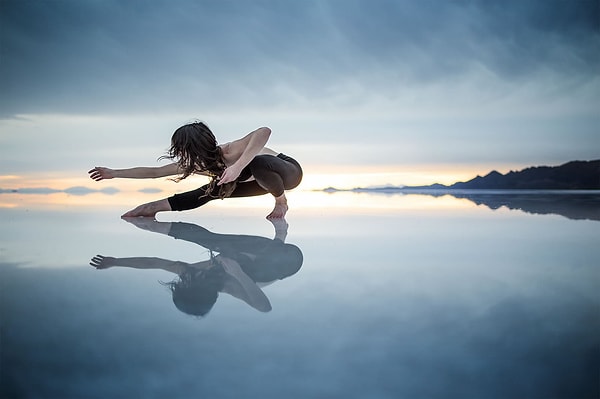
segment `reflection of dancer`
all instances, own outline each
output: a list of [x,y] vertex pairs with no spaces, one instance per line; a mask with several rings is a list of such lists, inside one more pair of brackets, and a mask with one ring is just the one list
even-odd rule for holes
[[210,250],[210,260],[193,263],[146,257],[116,258],[97,255],[89,263],[98,269],[103,269],[115,266],[129,267],[140,269],[161,269],[177,274],[178,278],[166,285],[172,293],[174,305],[184,313],[199,316],[207,314],[216,302],[219,292],[225,292],[245,302],[259,311],[266,312],[271,311],[271,303],[256,283],[268,283],[285,278],[294,274],[301,268],[303,256],[299,248],[293,245],[284,243],[287,227],[286,221],[282,219],[275,223],[276,235],[274,239],[256,236],[244,235],[216,234],[194,224],[161,222],[148,218],[127,219],[140,228],[168,235],[175,238],[196,243]]
[[284,218],[288,208],[284,190],[292,189],[299,185],[302,179],[302,169],[294,159],[283,154],[279,154],[265,146],[272,131],[264,126],[237,140],[218,146],[215,136],[204,123],[198,122],[182,126],[174,132],[171,141],[171,146],[166,157],[177,162],[160,167],[139,167],[124,169],[112,169],[104,167],[96,167],[89,171],[90,177],[96,181],[115,178],[153,178],[176,175],[181,175],[176,181],[182,180],[192,174],[199,174],[211,177],[210,183],[198,189],[141,205],[123,215],[122,217],[155,216],[157,212],[174,210],[181,211],[199,207],[216,198],[257,196],[269,193],[275,197],[275,208],[266,218]]

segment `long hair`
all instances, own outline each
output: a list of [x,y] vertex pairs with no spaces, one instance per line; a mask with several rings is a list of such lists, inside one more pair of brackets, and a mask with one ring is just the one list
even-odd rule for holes
[[[207,270],[198,271],[198,270],[188,266],[178,278],[170,282],[161,284],[167,287],[172,294],[172,300],[175,305],[180,311],[193,316],[205,316],[212,308],[216,302],[220,291],[224,288],[225,272],[221,267],[212,267]],[[212,252],[211,259],[214,259]]]
[[236,185],[236,181],[219,186],[217,186],[218,179],[223,173],[226,167],[223,158],[221,149],[218,145],[216,138],[208,126],[202,122],[195,122],[180,127],[174,133],[171,140],[171,145],[165,156],[160,158],[166,158],[177,161],[179,167],[183,170],[183,174],[174,180],[178,182],[195,173],[207,173],[211,179],[204,195],[222,199],[231,195]]

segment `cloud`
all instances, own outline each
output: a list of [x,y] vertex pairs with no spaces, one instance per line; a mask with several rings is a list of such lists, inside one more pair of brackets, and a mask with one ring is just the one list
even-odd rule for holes
[[2,1],[2,35],[3,61],[0,65],[0,115],[37,113],[152,113],[178,110],[259,108],[264,107],[310,107],[326,104],[360,104],[374,96],[386,99],[406,98],[433,85],[467,79],[474,70],[487,70],[494,79],[518,83],[535,78],[541,72],[582,85],[596,76],[599,59],[598,3],[594,1],[510,1],[495,5],[488,2],[314,1],[303,2],[239,1],[207,2],[83,2],[75,1],[53,2]]
[[60,1],[0,1],[0,120],[3,173],[18,173],[52,167],[85,169],[100,161],[115,166],[151,164],[164,150],[173,129],[195,117],[207,121],[223,143],[266,123],[273,128],[272,145],[313,164],[376,164],[513,163],[515,167],[599,158],[597,131],[600,103],[600,6],[597,1],[506,1],[495,5],[487,1],[394,1],[390,0],[224,1]]

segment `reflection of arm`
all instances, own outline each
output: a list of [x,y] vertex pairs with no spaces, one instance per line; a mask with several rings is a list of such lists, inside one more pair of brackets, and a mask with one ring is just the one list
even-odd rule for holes
[[184,263],[176,261],[173,261],[155,257],[136,257],[122,258],[102,257],[99,268],[104,268],[114,266],[118,266],[139,269],[159,269],[178,274],[182,272],[184,267]]
[[269,312],[272,308],[270,302],[264,293],[243,271],[238,263],[231,259],[223,257],[219,257],[219,261],[225,271],[231,278],[226,279],[224,286],[222,291],[244,301],[254,308],[262,312]]

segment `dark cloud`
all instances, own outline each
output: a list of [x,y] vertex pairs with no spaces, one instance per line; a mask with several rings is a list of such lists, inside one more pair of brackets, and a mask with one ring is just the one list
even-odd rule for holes
[[[489,39],[478,43],[476,51],[491,69],[506,77],[529,75],[545,68],[564,74],[597,75],[600,64],[600,5],[597,1],[581,2],[550,1],[546,2],[523,1],[513,4],[510,8],[504,3],[490,4],[480,8],[481,20],[475,24],[474,34],[481,34]],[[481,44],[488,45],[487,50]]]
[[446,79],[456,73],[463,73],[471,63],[479,63],[500,75],[510,79],[518,76],[536,74],[542,66],[558,72],[596,74],[600,59],[599,4],[595,1],[568,2],[562,1],[512,1],[493,3],[485,1],[444,2],[434,1],[418,2],[377,1],[369,3],[367,10],[362,2],[337,10],[334,17],[343,34],[367,60],[377,60],[401,67],[407,73],[419,79]]
[[554,74],[558,79],[577,80],[581,85],[597,76],[600,56],[599,2],[595,1],[512,1],[492,3],[486,1],[424,2],[392,1],[203,1],[21,1],[5,0],[0,3],[1,26],[0,67],[0,115],[52,112],[63,113],[95,113],[180,111],[189,112],[203,108],[237,109],[252,106],[295,105],[336,98],[349,82],[359,88],[356,97],[371,92],[394,96],[406,87],[447,81],[468,75],[474,66],[481,66],[504,81],[532,80],[541,72]]

